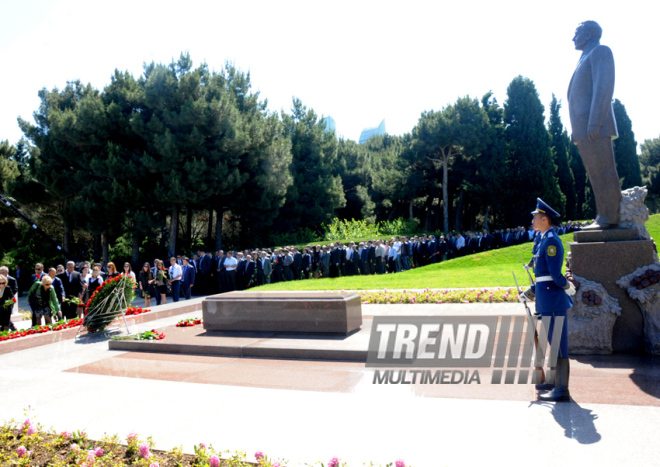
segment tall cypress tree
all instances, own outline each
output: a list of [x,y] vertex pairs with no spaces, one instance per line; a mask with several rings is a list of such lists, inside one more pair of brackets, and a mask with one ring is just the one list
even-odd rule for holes
[[566,199],[566,209],[565,214],[568,219],[575,219],[577,214],[577,203],[575,187],[575,181],[568,160],[568,145],[564,133],[564,128],[559,113],[561,106],[553,93],[550,105],[549,132],[550,132],[552,149],[557,169],[557,174],[559,186]]
[[574,178],[576,198],[576,214],[574,218],[569,220],[582,220],[587,218],[583,208],[586,200],[587,180],[586,170],[583,164],[578,148],[572,141],[566,130],[562,134],[568,148],[569,160],[569,164]]
[[639,160],[637,154],[637,145],[632,128],[632,123],[627,113],[624,105],[616,98],[613,105],[615,119],[616,119],[619,136],[613,143],[617,170],[623,190],[636,186],[642,186],[642,181],[641,172]]
[[530,210],[536,203],[536,198],[540,197],[562,215],[565,214],[565,198],[560,190],[557,178],[557,168],[553,160],[550,136],[545,126],[543,105],[534,84],[530,79],[518,75],[509,85],[507,91],[507,99],[504,105],[505,121],[507,125],[506,136],[509,143],[509,150],[507,162],[507,171],[509,175],[508,192],[506,196],[506,212],[509,225],[528,225]]

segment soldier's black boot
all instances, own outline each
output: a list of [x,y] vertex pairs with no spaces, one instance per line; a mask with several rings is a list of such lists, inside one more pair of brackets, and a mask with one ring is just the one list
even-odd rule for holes
[[[540,383],[535,385],[535,389],[538,391],[548,391],[554,389],[555,385],[555,380],[556,376],[549,377],[549,372],[545,374],[545,379],[544,383]],[[551,368],[551,370],[555,370],[551,373],[556,375],[556,368]]]
[[547,393],[539,395],[539,400],[543,401],[560,402],[565,402],[570,401],[570,395],[568,387],[569,383],[569,376],[570,370],[568,358],[557,358],[557,365],[555,375],[555,387]]

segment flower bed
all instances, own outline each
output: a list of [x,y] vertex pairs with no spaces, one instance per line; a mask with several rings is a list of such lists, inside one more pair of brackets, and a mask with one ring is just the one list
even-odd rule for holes
[[359,291],[363,304],[409,304],[430,303],[434,304],[451,303],[490,303],[513,302],[517,302],[517,293],[515,288],[478,289],[434,290],[427,288],[422,291],[410,291],[406,290],[398,291],[389,291],[385,289],[382,291],[371,292]]
[[56,323],[48,325],[35,326],[31,328],[22,330],[0,332],[0,341],[4,341],[11,340],[31,335],[44,333],[54,331],[59,331],[80,326],[82,323],[82,319],[75,319],[67,321],[61,320]]
[[[11,421],[0,426],[0,466],[40,466],[44,465],[90,467],[94,466],[113,467],[139,466],[144,467],[164,467],[168,466],[191,467],[285,467],[285,461],[272,459],[260,451],[254,454],[255,461],[248,460],[245,452],[217,451],[210,445],[200,443],[194,447],[194,454],[184,453],[181,447],[167,451],[155,450],[153,441],[150,437],[143,441],[136,433],[129,433],[124,440],[115,435],[107,436],[100,440],[90,440],[84,431],[64,432],[47,431],[28,418],[22,423]],[[335,456],[326,463],[319,462],[311,465],[334,467],[344,467],[348,465]],[[386,466],[407,467],[401,458]],[[378,465],[370,462],[371,467]]]

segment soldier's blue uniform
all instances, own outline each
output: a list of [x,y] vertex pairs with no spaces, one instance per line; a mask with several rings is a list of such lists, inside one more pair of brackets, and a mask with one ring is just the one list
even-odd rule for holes
[[[568,294],[576,291],[561,272],[564,260],[564,251],[562,243],[550,222],[550,228],[541,234],[540,241],[534,255],[534,271],[536,278],[536,284],[531,288],[535,295],[536,301],[536,310],[544,317],[551,317],[547,341],[552,342],[556,317],[564,317],[559,349],[557,349],[557,358],[554,382],[542,385],[537,385],[537,389],[547,389],[542,386],[552,386],[550,392],[539,395],[539,399],[545,401],[570,401],[568,386],[570,367],[568,356],[568,329],[567,312],[573,305],[573,300]],[[559,214],[538,197],[536,210],[532,214],[543,214],[539,218],[535,217],[542,226],[547,225],[543,216],[553,219],[559,218]]]
[[[536,310],[543,316],[563,316],[564,320],[558,357],[568,357],[568,331],[567,310],[573,306],[573,300],[566,294],[567,280],[561,272],[564,258],[564,249],[561,241],[555,230],[551,228],[541,235],[539,245],[534,257],[534,271],[536,283],[532,288],[536,298]],[[551,322],[548,339],[551,343],[554,326],[554,318]]]

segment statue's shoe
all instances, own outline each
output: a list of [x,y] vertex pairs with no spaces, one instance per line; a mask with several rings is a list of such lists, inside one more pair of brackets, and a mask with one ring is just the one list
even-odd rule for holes
[[593,222],[593,223],[586,227],[579,229],[582,231],[607,230],[616,228],[619,226],[616,224],[602,224],[597,222]]

